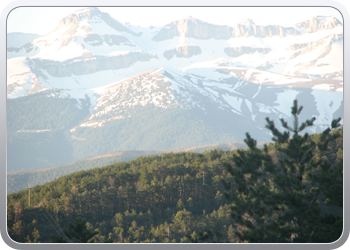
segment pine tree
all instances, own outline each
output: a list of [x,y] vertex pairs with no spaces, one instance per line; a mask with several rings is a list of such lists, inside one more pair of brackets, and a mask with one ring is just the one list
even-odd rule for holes
[[191,243],[223,243],[222,238],[222,234],[217,231],[215,231],[214,235],[213,233],[210,229],[208,232],[199,232],[199,233],[198,237],[197,235],[194,231],[191,235],[187,234],[186,237],[190,242]]
[[[338,130],[332,131],[340,126],[339,119],[333,121],[330,128],[326,129],[322,134],[318,142],[312,141],[308,132],[301,135],[304,129],[313,125],[315,118],[311,119],[299,124],[298,116],[302,110],[295,99],[291,112],[293,119],[293,127],[289,126],[285,120],[280,119],[284,132],[280,132],[275,126],[273,121],[266,118],[267,123],[266,127],[271,131],[277,152],[277,161],[273,160],[266,145],[262,149],[257,147],[257,143],[247,132],[245,142],[249,149],[236,151],[233,158],[234,166],[225,163],[226,169],[235,178],[233,183],[223,181],[226,190],[225,194],[226,198],[232,201],[231,214],[236,226],[235,234],[241,242],[300,242],[320,242],[322,237],[316,234],[329,235],[331,231],[333,235],[327,238],[328,242],[333,241],[340,237],[342,225],[342,219],[329,214],[321,214],[321,208],[322,198],[328,197],[328,201],[339,206],[339,193],[342,189],[342,183],[338,183],[342,178],[342,162],[337,164],[331,164],[325,156],[320,158],[316,157],[316,152],[325,152],[329,143],[335,141],[340,135]],[[338,192],[336,202],[332,201],[332,195]]]
[[[84,219],[80,218],[76,218],[75,223],[69,223],[68,231],[64,231],[64,233],[72,242],[81,243],[92,243],[94,242],[92,238],[94,236],[99,233],[96,231],[91,231],[87,229],[86,222]],[[57,235],[53,235],[52,238],[52,242],[57,243],[67,243],[67,241],[62,238],[63,237]]]

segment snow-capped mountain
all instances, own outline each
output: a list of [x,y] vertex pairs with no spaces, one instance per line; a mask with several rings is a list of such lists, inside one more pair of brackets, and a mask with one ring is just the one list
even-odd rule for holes
[[[329,125],[332,119],[343,116],[343,26],[336,18],[318,16],[290,27],[272,25],[264,26],[256,24],[250,18],[237,24],[215,25],[190,17],[174,21],[162,27],[143,28],[121,23],[96,8],[84,8],[62,19],[55,30],[18,48],[8,48],[7,75],[9,151],[24,140],[28,142],[44,140],[47,145],[54,143],[46,134],[60,134],[66,149],[59,159],[51,160],[41,155],[42,167],[116,150],[137,149],[166,149],[236,141],[242,141],[247,132],[260,141],[270,141],[270,136],[264,128],[266,117],[290,119],[290,107],[295,97],[304,107],[304,118],[316,117],[316,126],[309,132],[319,132]],[[24,112],[27,108],[41,105],[40,122],[36,122],[39,110]],[[9,165],[15,170],[16,160],[9,157]],[[56,110],[50,109],[51,105],[57,106]]]

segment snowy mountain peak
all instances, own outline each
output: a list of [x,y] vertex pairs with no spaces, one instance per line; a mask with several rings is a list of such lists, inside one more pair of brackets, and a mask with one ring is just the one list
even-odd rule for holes
[[126,51],[136,51],[141,49],[129,40],[130,35],[137,37],[142,33],[136,33],[126,26],[114,19],[107,13],[102,12],[97,8],[85,8],[78,10],[62,19],[56,29],[51,32],[32,41],[21,48],[9,52],[14,52],[19,56],[31,57],[59,61],[66,61],[75,58],[85,58],[97,55],[98,56],[112,55],[123,53]]
[[79,10],[76,10],[74,13],[78,15],[79,14],[84,14],[91,15],[93,13],[101,13],[101,11],[96,7],[86,7],[88,8],[83,8]]
[[232,32],[233,28],[229,26],[225,25],[216,25],[202,21],[198,19],[188,16],[186,18],[174,21],[166,25],[162,28],[159,31],[152,39],[154,41],[162,41],[182,36],[189,38],[193,38],[202,40],[214,38],[215,39],[228,39],[232,36]]
[[180,19],[176,20],[169,24],[170,26],[172,23],[178,25],[184,23],[191,23],[204,22],[200,20],[189,15],[186,16],[184,16]]
[[83,30],[85,34],[94,33],[100,33],[109,34],[118,32],[125,32],[135,36],[141,35],[134,32],[132,30],[113,18],[107,13],[102,12],[97,8],[92,7],[88,8],[85,8],[78,10],[71,14],[61,20],[57,29],[64,27],[71,27],[70,31],[72,34],[72,30],[79,30],[77,29]]
[[199,20],[195,18],[194,19],[191,15],[188,15],[184,16],[180,19],[176,21],[187,20],[185,21],[190,21]]
[[86,8],[78,10],[62,19],[61,20],[59,23],[59,26],[70,26],[76,24],[77,24],[81,21],[86,19],[90,19],[94,17],[101,16],[101,12],[102,13],[98,8]]

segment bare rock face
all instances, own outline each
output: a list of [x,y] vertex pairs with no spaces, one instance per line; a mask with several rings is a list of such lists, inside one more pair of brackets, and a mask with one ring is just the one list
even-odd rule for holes
[[36,68],[41,68],[47,71],[51,75],[55,77],[65,77],[75,75],[80,75],[94,73],[99,71],[106,70],[128,68],[133,64],[139,61],[148,61],[153,58],[157,58],[157,56],[144,52],[136,51],[138,52],[131,52],[127,54],[120,55],[111,57],[99,56],[90,57],[86,58],[82,57],[78,60],[77,58],[63,62],[59,62],[48,60],[35,59],[31,59],[32,63],[30,64],[32,72]]
[[316,32],[320,30],[328,29],[332,29],[338,26],[342,25],[336,18],[330,17],[324,17],[319,16],[315,17],[311,20],[303,22],[297,24],[293,27],[285,27],[274,25],[266,25],[268,26],[256,25],[250,18],[238,24],[234,28],[233,33],[233,37],[244,37],[253,36],[263,38],[267,37],[278,36],[283,37],[287,35],[298,35],[302,34],[303,30],[304,30],[310,33]]
[[229,39],[232,35],[233,30],[231,27],[222,25],[216,25],[210,24],[190,17],[185,19],[175,21],[163,27],[152,39],[154,41],[163,41],[178,36],[183,36],[188,38],[205,39],[212,39],[210,38],[219,39]]
[[316,16],[311,20],[306,21],[296,24],[295,27],[304,29],[309,32],[311,33],[316,32],[320,30],[328,29],[332,29],[339,26],[342,26],[341,22],[335,18],[333,17]]
[[224,51],[228,56],[232,57],[236,57],[240,56],[244,54],[251,54],[257,52],[264,54],[266,54],[270,52],[272,50],[269,48],[255,48],[242,46],[240,47],[228,47],[224,49]]
[[126,37],[117,35],[107,35],[107,34],[103,36],[104,40],[107,44],[111,46],[112,45],[125,45],[134,46]]
[[286,27],[275,25],[266,25],[268,26],[256,25],[250,18],[238,24],[234,28],[227,26],[210,24],[190,17],[185,19],[175,21],[163,27],[152,39],[154,41],[163,41],[178,36],[183,36],[189,38],[204,39],[208,39],[212,38],[217,39],[225,39],[254,36],[261,38],[276,36],[284,37],[287,35],[300,35],[305,31],[311,33],[326,29],[332,29],[342,25],[336,18],[330,17],[316,17],[311,20],[299,23],[292,27]]
[[290,58],[291,59],[292,59],[300,55],[308,53],[313,51],[317,49],[321,46],[325,47],[325,46],[329,47],[332,43],[340,41],[343,41],[343,35],[341,34],[333,34],[329,36],[321,39],[314,42],[308,43],[303,43],[290,45],[288,49],[295,50],[297,51],[291,55]]
[[97,46],[102,45],[104,41],[102,37],[100,35],[96,34],[88,34],[84,39],[85,42],[93,46]]
[[171,50],[168,50],[164,51],[163,56],[167,59],[169,60],[170,59],[174,56],[181,58],[183,57],[185,58],[189,58],[193,56],[198,55],[202,53],[201,49],[199,46],[195,46],[188,45],[184,46],[179,46]]
[[7,48],[7,52],[12,52],[17,53],[21,51],[24,51],[25,53],[29,53],[33,51],[37,51],[38,49],[38,47],[29,42],[30,43],[27,43],[21,47],[19,48],[11,47]]
[[88,43],[93,46],[99,46],[103,44],[104,42],[108,44],[109,46],[118,45],[124,45],[133,46],[127,38],[123,36],[117,35],[111,34],[113,35],[105,35],[101,36],[97,34],[88,34],[84,39],[85,42]]
[[30,90],[29,89],[28,94],[32,94],[37,93],[45,89],[45,87],[40,83],[39,79],[35,76],[33,76],[31,80],[32,84],[32,86]]
[[250,19],[248,19],[243,22],[236,25],[233,31],[233,33],[232,37],[246,37],[253,36],[261,38],[276,36],[284,37],[288,34],[295,35],[301,33],[290,27],[285,27],[274,25],[263,26],[261,25],[257,25]]
[[7,47],[7,52],[14,52],[18,53],[21,49],[22,48],[9,47],[8,49]]

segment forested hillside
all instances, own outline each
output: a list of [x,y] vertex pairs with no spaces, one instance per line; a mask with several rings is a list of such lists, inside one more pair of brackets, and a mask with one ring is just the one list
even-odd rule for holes
[[[226,163],[234,166],[234,159],[238,154],[238,150],[232,151],[225,151],[217,149],[202,153],[187,152],[162,154],[157,156],[140,157],[133,161],[116,163],[103,167],[74,173],[57,179],[47,184],[8,195],[8,227],[11,237],[15,240],[21,242],[52,242],[51,234],[58,234],[54,226],[50,227],[44,216],[39,215],[47,210],[64,230],[67,230],[69,222],[74,223],[77,217],[85,219],[87,230],[99,232],[91,238],[96,242],[189,242],[198,236],[200,232],[219,232],[214,238],[224,242],[239,242],[236,232],[238,228],[236,223],[231,217],[230,201],[224,198],[225,189],[221,180],[234,183],[235,179],[225,168]],[[342,159],[342,136],[330,143],[325,151],[315,150],[315,156],[320,159],[326,158],[334,165]],[[329,227],[342,225],[342,219],[333,216],[342,215],[342,204],[330,203],[319,198],[319,205],[323,214],[327,213],[332,215],[338,222],[331,221]],[[280,155],[276,149],[277,145],[271,144],[266,148],[276,164]],[[321,140],[322,134],[316,134],[311,137],[314,142]],[[341,187],[342,173],[337,178]],[[342,129],[336,130],[342,135]],[[234,185],[230,188],[234,190]]]
[[[193,153],[164,154],[160,156],[141,157],[129,162],[116,163],[105,167],[74,173],[63,177],[44,185],[31,188],[31,207],[42,206],[47,208],[62,226],[74,221],[75,217],[81,217],[86,219],[91,229],[99,229],[98,242],[111,238],[115,241],[139,241],[154,240],[158,242],[165,240],[180,242],[186,233],[190,233],[194,230],[201,230],[214,226],[219,229],[226,225],[227,230],[232,223],[228,218],[230,213],[227,203],[222,194],[224,190],[220,182],[221,178],[231,179],[220,162],[230,160],[232,152],[225,152],[221,150],[214,150],[203,154]],[[34,208],[29,208],[29,190],[25,190],[8,196],[10,211],[14,211],[9,224],[10,228],[20,221],[19,207],[22,207],[23,215]],[[41,239],[44,243],[51,239]],[[203,221],[202,218],[207,218],[207,222]]]
[[[70,163],[39,169],[41,168],[36,169],[12,172],[7,173],[7,193],[17,192],[26,188],[44,184],[65,175],[78,171],[91,169],[97,167],[101,167],[118,162],[133,160],[140,156],[158,155],[171,152],[203,152],[219,148],[223,150],[233,150],[239,148],[248,148],[244,143],[237,142],[235,143],[227,143],[206,145],[195,147],[181,148],[165,150],[129,150],[112,152],[97,156],[81,159]],[[263,143],[258,144],[263,146]]]

